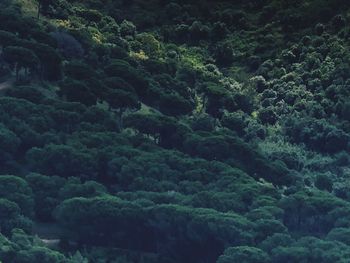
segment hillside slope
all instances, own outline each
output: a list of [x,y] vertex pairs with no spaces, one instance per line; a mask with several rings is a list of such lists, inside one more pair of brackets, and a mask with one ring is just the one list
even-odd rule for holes
[[[350,139],[350,41],[349,7],[346,0],[323,0],[203,1],[199,4],[184,0],[73,0],[3,0],[0,4],[0,77],[0,261],[6,263],[105,263],[109,262],[186,263],[266,263],[299,262],[311,263],[348,262],[350,255],[349,143]],[[48,241],[42,233],[51,233]]]

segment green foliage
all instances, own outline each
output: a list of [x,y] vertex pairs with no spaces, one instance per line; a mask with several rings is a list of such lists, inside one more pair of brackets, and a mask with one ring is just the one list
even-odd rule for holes
[[20,228],[24,229],[28,232],[30,231],[32,222],[21,214],[21,210],[18,205],[14,202],[4,199],[0,198],[0,214],[2,219],[0,225],[3,234],[7,235],[10,233],[12,229],[16,228]]
[[12,33],[7,31],[1,30],[0,32],[1,40],[0,44],[2,48],[13,45],[14,44],[19,40],[16,36],[16,35]]
[[30,217],[33,213],[33,208],[34,202],[32,194],[32,190],[28,184],[24,179],[10,175],[0,175],[0,195],[1,197],[16,203],[20,208],[22,213]]
[[1,152],[6,153],[12,153],[12,154],[16,153],[21,141],[20,140],[16,135],[15,133],[14,133],[5,126],[4,125],[0,125],[0,140],[2,147]]
[[107,192],[106,188],[102,185],[94,181],[89,181],[82,183],[79,179],[75,178],[70,178],[60,190],[58,194],[61,200],[69,199],[75,197],[93,197],[97,196],[102,195]]
[[69,79],[62,83],[62,86],[59,92],[59,94],[65,96],[68,101],[75,102],[80,102],[88,106],[90,106],[96,104],[97,100],[96,96],[94,95],[90,89],[84,82],[70,79]]
[[338,207],[346,208],[347,203],[329,194],[315,190],[310,192],[300,191],[288,196],[280,201],[280,207],[285,210],[284,223],[289,229],[298,229],[308,233],[327,233],[334,225],[337,220],[341,218],[328,217],[327,214],[330,213]]
[[333,185],[332,181],[327,174],[318,174],[315,181],[315,185],[318,189],[322,190],[326,190],[330,192],[332,191]]
[[26,176],[26,180],[32,189],[34,194],[35,207],[34,208],[36,217],[43,221],[50,221],[52,218],[52,213],[54,209],[60,202],[59,195],[59,189],[63,186],[65,182],[62,178],[54,176],[46,176],[39,174],[32,173]]
[[[65,201],[60,205],[56,214],[59,220],[69,228],[80,242],[84,240],[90,240],[95,244],[107,244],[111,242],[116,243],[125,248],[137,248],[144,245],[146,241],[150,250],[154,246],[159,247],[160,252],[167,249],[176,248],[180,254],[176,257],[180,259],[196,258],[194,254],[188,254],[181,243],[185,241],[191,242],[195,245],[203,248],[213,244],[212,251],[207,252],[208,257],[215,259],[216,255],[224,242],[247,242],[251,237],[238,229],[248,229],[251,227],[250,222],[239,216],[233,213],[223,214],[218,213],[213,210],[195,209],[171,205],[165,205],[143,209],[135,203],[126,202],[119,199],[106,196],[102,198],[87,199],[77,198]],[[166,237],[166,233],[172,229],[178,241],[174,244]],[[155,241],[151,231],[157,231],[164,239]],[[107,234],[112,230],[116,231],[117,235],[112,236]],[[203,253],[202,249],[194,253]],[[124,242],[126,237],[129,242]],[[209,227],[214,224],[217,227]],[[198,254],[202,258],[204,255]],[[97,221],[96,222],[96,218],[101,218]]]
[[21,68],[28,69],[32,71],[34,71],[37,69],[37,65],[39,61],[38,57],[31,50],[24,48],[16,46],[9,46],[5,48],[3,52],[4,52],[3,56],[6,62],[8,62],[15,69],[17,80],[18,78],[19,72]]
[[75,260],[74,258],[70,259],[67,258],[62,254],[56,251],[50,249],[39,243],[35,237],[25,234],[22,230],[18,229],[13,229],[10,239],[1,235],[0,240],[1,244],[0,255],[1,260],[4,260],[4,262],[27,263],[37,262],[44,263],[51,263],[80,262]]
[[108,77],[119,77],[121,78],[131,85],[137,92],[140,96],[144,95],[148,87],[148,82],[147,80],[140,71],[132,67],[128,62],[121,60],[114,60],[107,66],[106,66],[104,70]]
[[135,94],[122,90],[114,89],[107,92],[105,99],[111,108],[124,110],[127,108],[139,108],[140,106],[137,96]]
[[13,97],[27,100],[33,103],[34,103],[38,104],[43,102],[44,101],[46,97],[44,95],[37,87],[29,86],[16,86],[6,91],[6,95],[10,97]]
[[223,255],[218,258],[217,263],[226,263],[234,262],[255,263],[260,262],[262,263],[269,262],[269,256],[263,251],[257,248],[240,246],[241,247],[233,247],[226,249]]
[[96,171],[94,168],[96,162],[90,154],[78,149],[72,147],[67,145],[58,145],[50,144],[42,148],[33,148],[27,152],[26,157],[27,162],[33,171],[37,172],[46,173],[50,175],[57,175],[63,177],[77,176],[84,178],[94,178],[96,175]]
[[86,64],[79,61],[74,61],[65,66],[65,75],[69,77],[78,80],[84,80],[92,78],[95,74],[94,70]]
[[60,54],[51,46],[45,43],[44,44],[35,42],[29,42],[23,41],[23,46],[28,48],[33,51],[35,55],[36,55],[40,62],[39,69],[39,74],[40,78],[47,79],[51,81],[55,81],[59,80],[62,76],[62,58]]
[[0,4],[0,172],[0,261],[13,263],[160,262],[266,262],[345,263],[350,259],[349,229],[350,225],[348,153],[350,131],[349,76],[350,70],[348,8],[345,0],[276,1],[202,1],[199,5],[190,1],[138,1],[110,0],[66,1],[19,1],[2,0]]
[[160,56],[161,50],[161,45],[159,41],[151,34],[147,33],[142,33],[137,35],[136,34],[136,39],[141,45],[141,50],[143,50],[147,56],[151,58],[158,57]]
[[[326,122],[326,120],[318,120],[305,118],[300,120],[294,119],[296,118],[292,118],[287,120],[285,124],[286,128],[286,134],[290,136],[293,141],[298,142],[303,142],[313,149],[320,151],[330,152],[331,153],[338,152],[347,148],[348,140],[348,135],[342,130],[338,128],[333,125]],[[290,126],[293,125],[294,127]]]
[[349,230],[346,228],[334,228],[328,233],[327,238],[329,240],[338,241],[347,244],[348,246],[350,241],[349,238]]

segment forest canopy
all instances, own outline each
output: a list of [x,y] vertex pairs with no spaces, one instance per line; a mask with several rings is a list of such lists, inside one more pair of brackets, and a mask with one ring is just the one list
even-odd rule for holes
[[0,262],[9,263],[259,263],[301,262],[306,263],[345,263],[350,259],[350,172],[350,95],[349,8],[346,0],[277,1],[273,0],[251,1],[208,0],[198,3],[186,0],[87,0],[1,0],[0,8]]

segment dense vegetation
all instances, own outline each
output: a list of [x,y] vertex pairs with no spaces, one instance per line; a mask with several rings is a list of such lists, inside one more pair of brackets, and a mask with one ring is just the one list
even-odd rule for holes
[[[4,263],[220,263],[346,263],[350,257],[350,80],[350,10],[345,0],[315,0],[203,1],[199,4],[186,0],[0,0],[0,261]],[[43,225],[50,234],[42,237]]]

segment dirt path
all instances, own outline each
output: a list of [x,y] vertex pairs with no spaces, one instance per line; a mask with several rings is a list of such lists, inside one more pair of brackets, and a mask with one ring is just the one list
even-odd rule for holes
[[32,231],[34,235],[35,233],[43,243],[47,246],[51,248],[57,248],[60,242],[60,235],[61,237],[63,231],[60,226],[54,223],[34,223]]
[[4,90],[12,87],[15,81],[14,79],[10,79],[4,82],[0,83],[0,90]]

